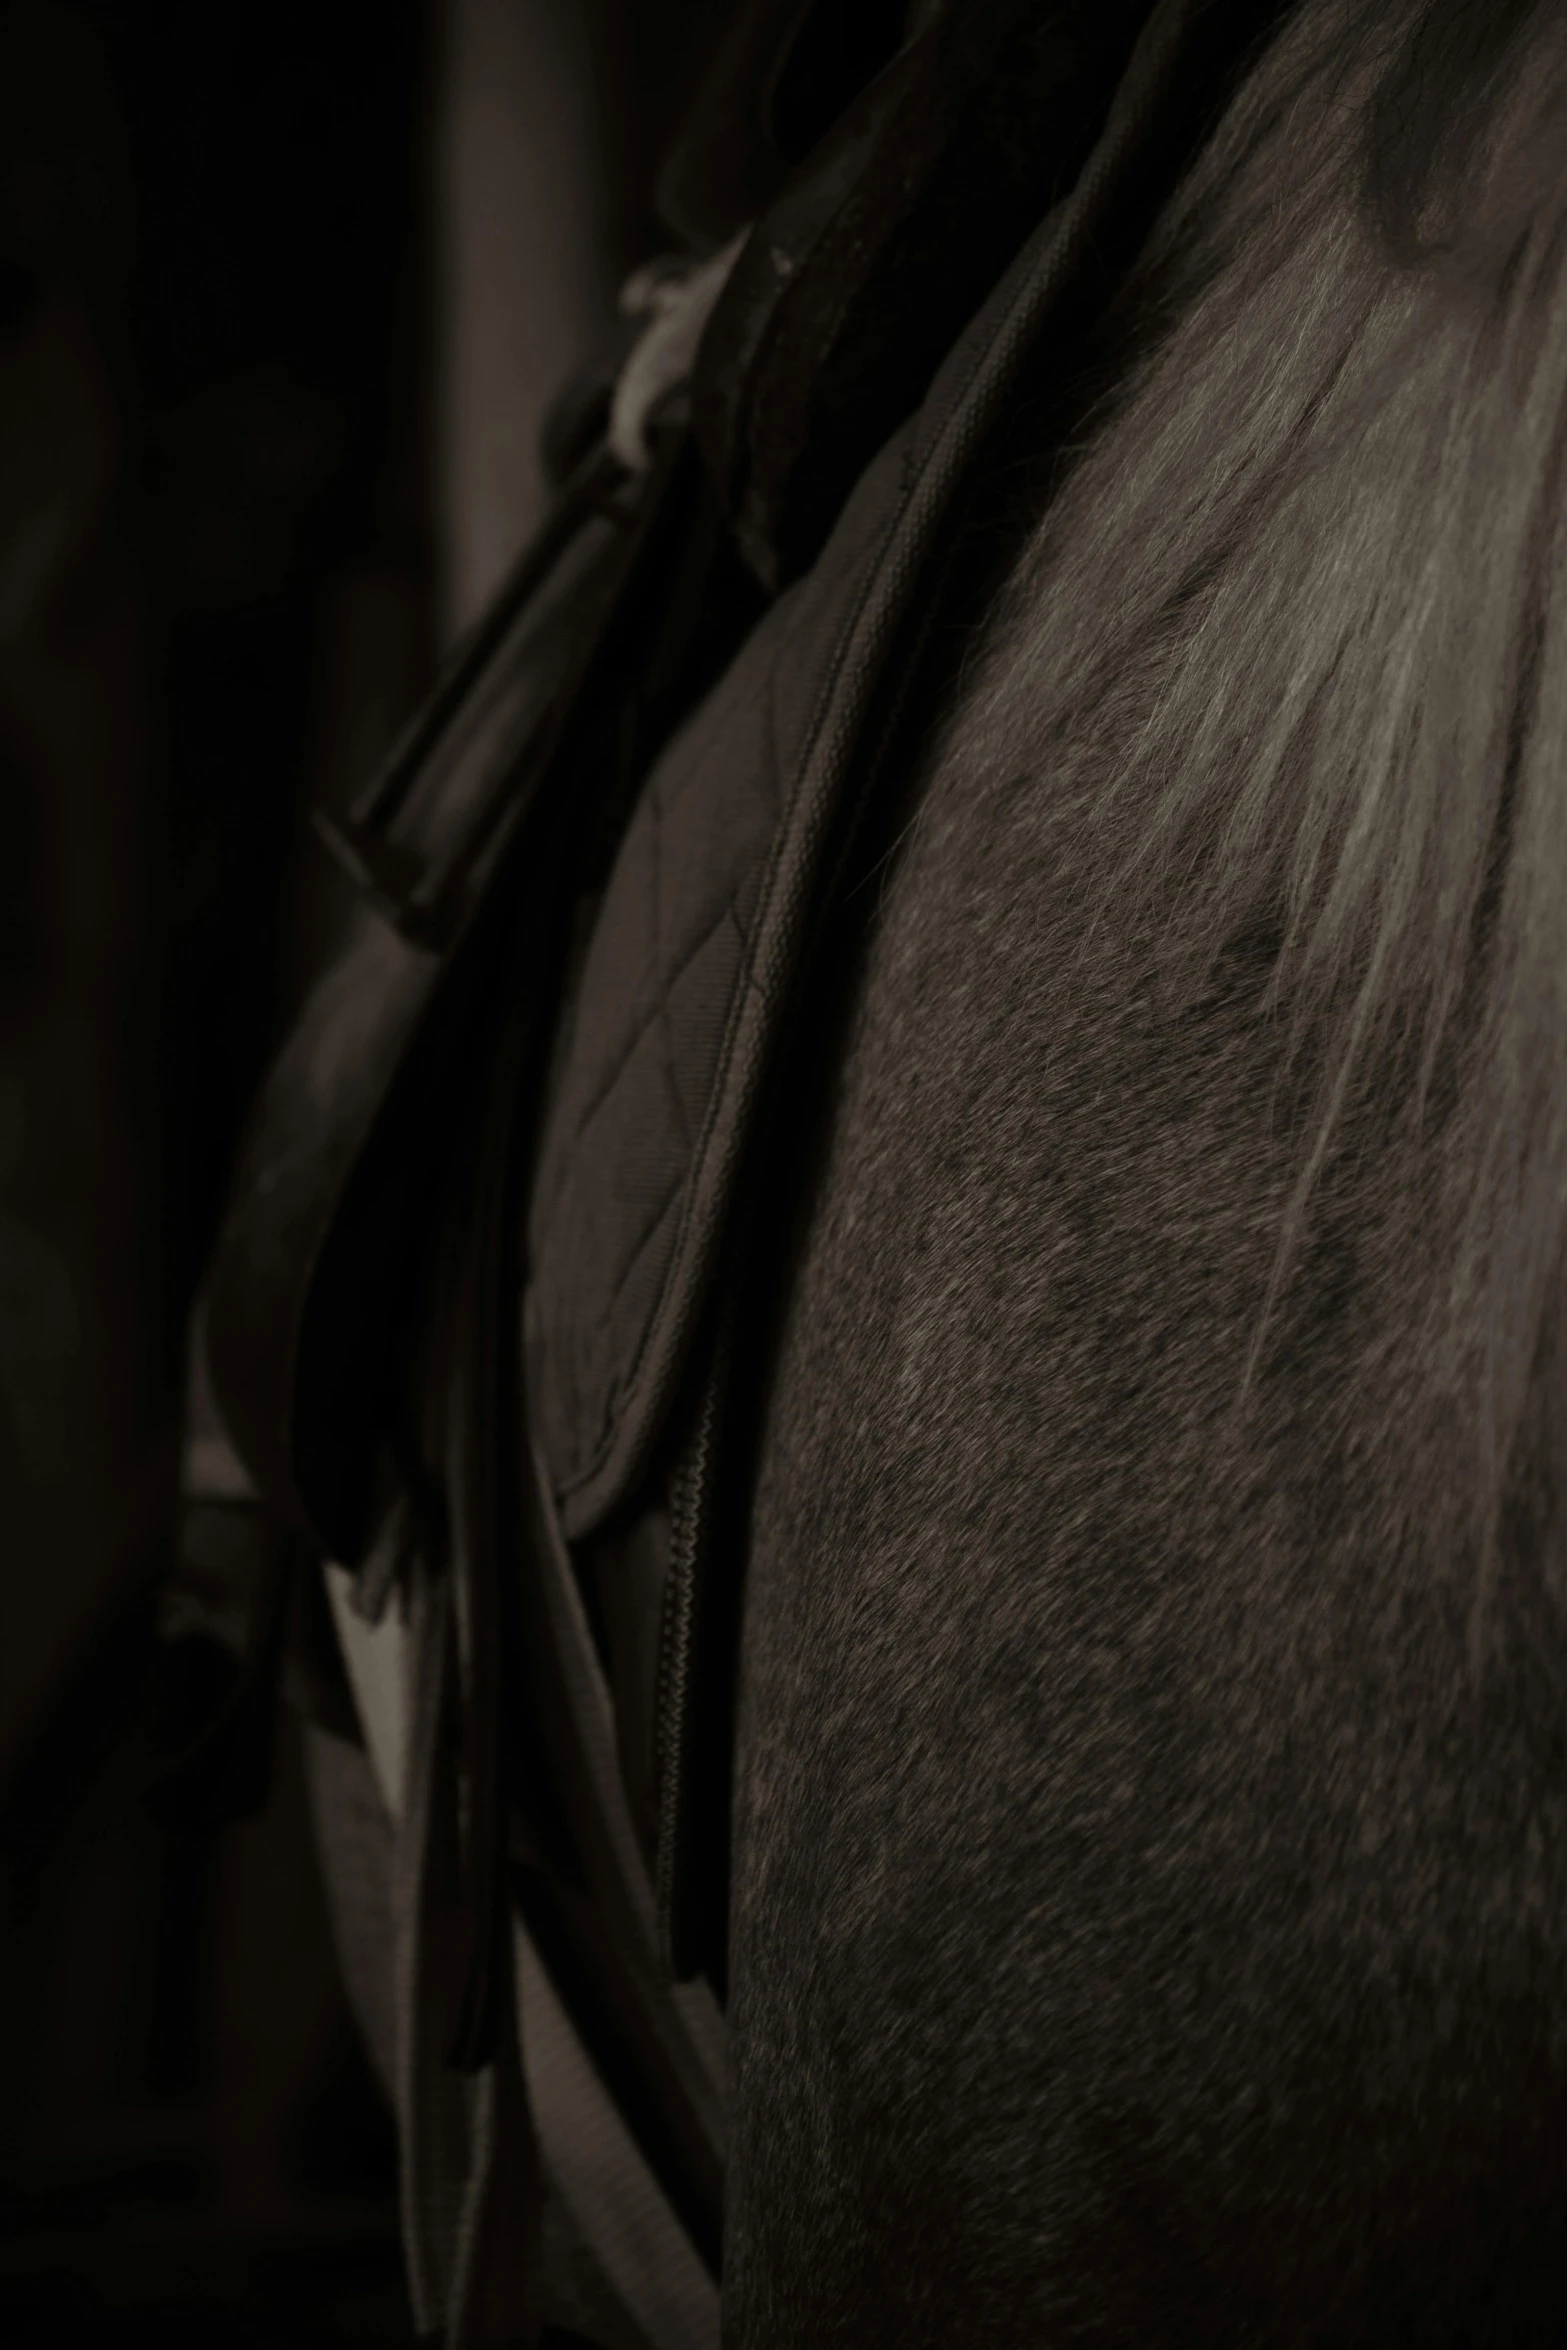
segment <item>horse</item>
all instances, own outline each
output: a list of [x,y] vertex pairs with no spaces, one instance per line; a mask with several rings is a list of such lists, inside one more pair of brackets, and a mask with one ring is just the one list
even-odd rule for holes
[[770,1370],[746,1564],[735,1796],[724,2337],[742,2350],[790,2346],[1542,2341],[1560,2338],[1567,2221],[1567,1642],[1563,1613],[1563,1218],[1567,1208],[1567,545],[1561,462],[1567,415],[1567,27],[1551,7],[1301,0],[1273,33],[1153,234],[1107,329],[1093,410],[1034,490],[1042,509],[882,844]]
[[1567,26],[1549,0],[1292,0],[1258,12],[1254,49],[1095,331],[1075,398],[1001,474],[1003,576],[952,636],[854,851],[832,993],[803,1034],[796,1193],[757,1338],[760,1363],[740,1594],[730,1885],[722,2334],[734,2348],[1557,2341],[1567,2272],[1567,1565],[1563,1556],[1564,1219],[1567,1215],[1567,509]]

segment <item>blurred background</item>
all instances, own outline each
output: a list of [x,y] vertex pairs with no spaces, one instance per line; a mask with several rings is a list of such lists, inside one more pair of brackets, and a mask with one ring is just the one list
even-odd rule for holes
[[553,390],[610,329],[617,283],[662,242],[649,203],[653,168],[726,0],[224,0],[0,0],[0,1909],[0,2343],[303,2345],[408,2341],[395,2221],[393,2136],[338,1988],[294,1737],[285,1729],[267,1807],[217,1837],[174,1824],[149,1805],[154,1590],[170,1532],[184,1317],[215,1226],[246,1100],[331,918],[331,882],[304,825],[311,800],[341,804],[369,774],[452,638],[499,580],[537,512],[539,418]]

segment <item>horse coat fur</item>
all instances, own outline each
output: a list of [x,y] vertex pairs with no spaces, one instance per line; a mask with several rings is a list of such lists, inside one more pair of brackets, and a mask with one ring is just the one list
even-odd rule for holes
[[[1554,12],[1351,8],[1309,0],[1254,75],[1156,239],[1106,361],[1109,394],[1051,502],[959,714],[913,780],[855,982],[846,1051],[822,1085],[821,1144],[766,1411],[747,1570],[734,1852],[726,2330],[735,2345],[1555,2341],[1567,2286],[1567,1648],[1561,1611],[1564,744],[1562,49]],[[1390,86],[1406,75],[1405,248],[1376,212]]]

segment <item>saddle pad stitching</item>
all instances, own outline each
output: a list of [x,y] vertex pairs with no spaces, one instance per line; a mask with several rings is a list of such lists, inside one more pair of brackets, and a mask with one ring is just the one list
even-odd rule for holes
[[[663,1223],[685,1177],[688,1163],[678,1169],[647,1224],[634,1243],[609,1295],[593,1324],[593,1335],[598,1335],[610,1317],[637,1265]],[[715,934],[726,915],[734,916],[736,930],[744,941],[744,932],[734,911],[732,892],[714,922],[707,926],[702,944]],[[659,1016],[656,1009],[641,1026],[645,1035]],[[682,968],[688,967],[699,947],[683,959]]]
[[[689,1158],[677,1172],[648,1225],[637,1239],[607,1301],[603,1305],[593,1324],[593,1336],[597,1336],[610,1318],[619,1299],[636,1266],[664,1219],[689,1169]],[[733,915],[733,892],[715,922],[708,926],[705,937],[713,936],[726,914]],[[644,1034],[653,1024],[657,1012],[643,1024]],[[736,929],[744,943],[744,930],[734,915]]]
[[[602,1082],[573,1129],[571,1149],[575,1150],[608,1102],[630,1062],[660,1018],[661,1008],[657,1003],[640,1017],[634,1030],[618,1054],[613,1069]],[[743,943],[746,934],[735,908],[735,889],[730,889],[715,915],[692,945],[684,950],[663,986],[673,989],[717,932],[726,918],[732,918]],[[539,1221],[546,1242],[565,1176],[557,1176],[552,1196]]]

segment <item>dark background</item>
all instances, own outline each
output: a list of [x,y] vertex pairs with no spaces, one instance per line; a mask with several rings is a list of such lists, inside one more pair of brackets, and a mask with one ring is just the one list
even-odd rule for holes
[[529,522],[539,404],[611,316],[615,283],[660,242],[648,199],[652,168],[724,0],[270,0],[0,0],[0,1733],[0,2341],[316,2345],[406,2341],[391,2131],[338,1989],[294,1738],[285,1733],[264,1810],[216,1837],[172,1823],[151,1804],[153,1592],[171,1533],[184,1316],[211,1237],[247,1096],[330,919],[332,883],[306,843],[308,802],[342,800],[362,781]]

